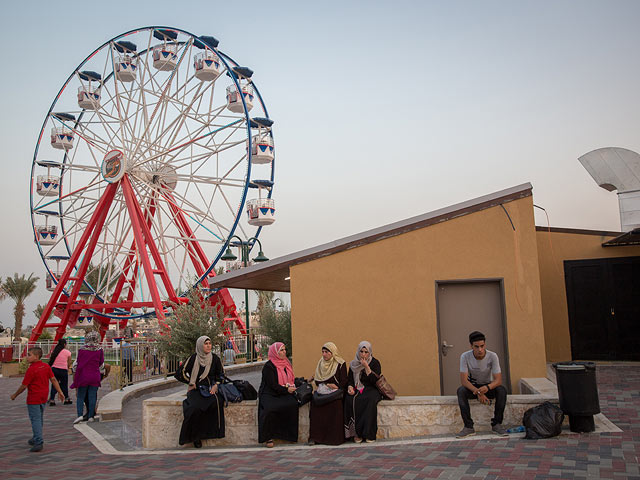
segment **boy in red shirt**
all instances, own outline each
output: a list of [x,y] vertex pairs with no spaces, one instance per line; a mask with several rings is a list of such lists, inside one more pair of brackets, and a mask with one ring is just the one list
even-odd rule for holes
[[43,415],[49,392],[49,379],[57,391],[61,402],[65,399],[58,382],[55,377],[49,365],[40,360],[43,353],[41,348],[37,347],[33,347],[28,350],[27,361],[30,365],[18,390],[11,397],[12,401],[26,389],[28,389],[27,398],[27,408],[32,426],[33,436],[28,442],[31,447],[30,452],[37,452],[43,450]]

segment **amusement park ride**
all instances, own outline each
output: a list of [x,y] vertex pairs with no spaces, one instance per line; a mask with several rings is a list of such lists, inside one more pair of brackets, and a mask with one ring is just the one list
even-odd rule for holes
[[[36,145],[31,174],[31,213],[36,245],[47,270],[47,288],[53,293],[29,341],[36,341],[45,328],[56,328],[55,340],[61,338],[69,327],[95,321],[103,337],[111,323],[123,329],[131,319],[155,316],[162,325],[173,306],[186,301],[182,295],[198,285],[209,293],[209,301],[223,305],[227,334],[233,321],[243,333],[247,330],[227,289],[208,292],[208,281],[235,232],[256,240],[263,226],[274,223],[275,204],[271,197],[274,180],[274,147],[271,121],[249,68],[241,66],[217,48],[218,42],[214,37],[197,36],[176,28],[145,27],[114,37],[87,56],[65,81],[47,113]],[[257,198],[246,200],[250,188],[257,189]],[[240,221],[246,207],[248,227]]]

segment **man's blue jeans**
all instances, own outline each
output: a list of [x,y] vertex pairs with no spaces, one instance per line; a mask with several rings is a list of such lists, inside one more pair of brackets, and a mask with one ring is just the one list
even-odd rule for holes
[[77,388],[77,398],[76,402],[77,412],[78,416],[83,416],[83,412],[85,400],[86,396],[88,399],[88,407],[87,418],[91,418],[95,416],[95,408],[97,400],[97,396],[98,386],[83,386]]
[[32,427],[33,434],[33,438],[32,438],[34,445],[39,445],[43,443],[43,420],[45,405],[47,404],[27,404],[27,408]]

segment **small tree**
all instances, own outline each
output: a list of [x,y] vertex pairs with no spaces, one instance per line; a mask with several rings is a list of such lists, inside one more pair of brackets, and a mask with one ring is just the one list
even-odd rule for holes
[[40,336],[39,335],[39,340],[51,340],[54,338],[50,330],[45,328],[42,332]]
[[[36,318],[36,326],[39,321],[46,306],[39,303],[33,311]],[[50,330],[45,328],[39,337],[39,340],[51,340],[54,338]],[[49,316],[49,320],[53,315],[53,310]]]
[[209,300],[204,297],[199,289],[192,289],[186,296],[189,301],[174,307],[173,315],[167,321],[167,328],[161,328],[159,335],[154,338],[158,343],[159,350],[163,355],[176,357],[183,360],[195,352],[196,341],[200,336],[205,335],[212,339],[214,346],[222,343],[224,339],[222,327],[224,316],[223,309],[217,304],[212,306]]
[[21,340],[22,324],[25,313],[25,300],[36,288],[36,283],[40,277],[35,277],[33,273],[27,278],[23,275],[19,276],[16,272],[13,278],[9,277],[2,283],[2,292],[4,296],[0,295],[0,298],[7,296],[14,300],[15,304],[14,310],[15,326],[15,336],[14,340],[18,342]]
[[283,303],[280,311],[276,310],[275,305],[275,301],[264,301],[258,308],[258,313],[260,320],[260,328],[262,333],[268,337],[271,343],[278,341],[283,342],[287,348],[288,355],[292,355],[291,320],[291,314],[290,307]]

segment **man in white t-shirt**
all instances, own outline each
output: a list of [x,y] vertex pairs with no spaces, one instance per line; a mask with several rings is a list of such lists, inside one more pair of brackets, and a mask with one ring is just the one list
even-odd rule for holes
[[463,429],[457,434],[457,438],[475,435],[474,424],[470,413],[469,398],[477,398],[481,403],[489,405],[491,399],[495,399],[494,417],[491,419],[492,431],[501,436],[508,435],[502,424],[507,395],[507,391],[502,384],[502,376],[499,361],[497,354],[486,349],[484,333],[476,331],[469,334],[469,342],[472,349],[463,353],[460,358],[460,372],[461,386],[457,391],[458,401],[464,425]]

